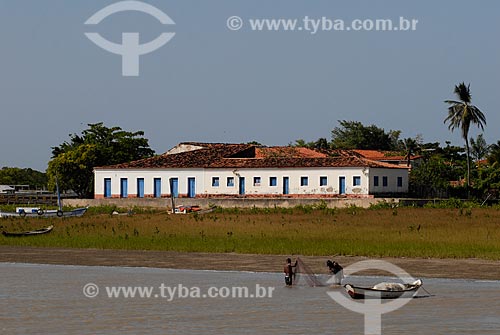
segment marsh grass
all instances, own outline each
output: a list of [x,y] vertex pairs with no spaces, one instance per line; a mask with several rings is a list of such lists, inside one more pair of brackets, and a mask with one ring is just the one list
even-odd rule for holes
[[200,215],[169,215],[164,212],[136,210],[134,215],[109,215],[110,208],[93,210],[80,218],[47,218],[43,219],[9,218],[0,220],[0,230],[13,231],[24,231],[54,224],[55,228],[50,234],[32,237],[14,238],[0,236],[0,244],[25,246],[159,250],[210,252],[226,252],[268,254],[341,255],[411,257],[500,259],[500,210],[475,208],[393,208],[389,206],[375,209],[349,208],[332,210],[327,208],[303,207],[292,208],[240,209],[219,209],[212,213]]

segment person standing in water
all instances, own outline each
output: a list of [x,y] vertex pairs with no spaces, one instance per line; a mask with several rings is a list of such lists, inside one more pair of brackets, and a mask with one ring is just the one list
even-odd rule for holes
[[340,285],[342,280],[344,277],[343,272],[343,268],[340,264],[335,261],[328,260],[326,263],[329,269],[330,274],[334,275],[333,276],[334,284],[339,285]]
[[290,258],[287,258],[286,263],[284,267],[285,280],[285,284],[288,286],[291,286],[295,277],[295,272],[293,268],[296,267],[297,267],[297,260],[296,260],[294,265],[292,265],[291,260]]

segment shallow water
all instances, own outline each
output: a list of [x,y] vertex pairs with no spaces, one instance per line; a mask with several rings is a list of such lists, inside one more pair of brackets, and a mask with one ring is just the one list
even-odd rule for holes
[[[258,273],[107,267],[64,266],[0,263],[0,334],[364,334],[364,316],[348,310],[333,301],[326,292],[332,288],[322,287],[312,288],[300,283],[295,288],[284,287],[282,275],[278,273]],[[500,281],[424,279],[424,288],[434,296],[428,296],[422,289],[418,295],[423,298],[409,300],[405,306],[382,316],[382,334],[500,334]],[[215,298],[177,297],[170,302],[168,294],[162,296],[159,288],[162,283],[172,288],[182,286],[196,293],[193,288],[199,287],[201,294],[206,294],[210,287],[246,286],[253,293],[256,283],[263,287],[275,287],[271,297],[257,298]],[[105,286],[137,286],[154,288],[151,298],[108,298]],[[94,298],[84,297],[83,288],[87,283],[94,283],[99,286],[99,295]],[[360,283],[374,283],[392,280],[384,277],[351,277]]]

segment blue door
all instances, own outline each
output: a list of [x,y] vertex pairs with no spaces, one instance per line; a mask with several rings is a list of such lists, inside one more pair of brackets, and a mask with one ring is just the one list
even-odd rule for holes
[[154,197],[157,198],[161,198],[161,178],[154,178]]
[[144,198],[144,178],[138,178],[137,181],[137,197],[140,198]]
[[243,177],[239,177],[239,193],[240,195],[244,195],[245,193],[245,178]]
[[283,193],[284,195],[289,194],[289,177],[283,177]]
[[195,178],[188,178],[188,197],[193,198],[196,196],[195,187]]
[[171,196],[176,197],[178,197],[178,178],[171,178],[170,180],[170,184]]
[[128,196],[128,179],[126,178],[121,178],[120,181],[120,197],[123,198],[127,198]]
[[104,181],[104,197],[106,198],[110,198],[111,196],[111,178],[105,178]]
[[340,191],[339,194],[345,194],[346,192],[346,190],[345,177],[339,177],[339,187]]

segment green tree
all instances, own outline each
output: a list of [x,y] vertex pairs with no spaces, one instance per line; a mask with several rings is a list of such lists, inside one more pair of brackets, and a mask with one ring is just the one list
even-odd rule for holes
[[365,126],[360,122],[354,121],[338,120],[340,126],[336,127],[332,130],[332,147],[336,149],[361,149],[384,150],[398,150],[400,131],[395,131],[391,130],[386,133],[385,130],[374,125]]
[[483,136],[483,134],[479,134],[476,139],[472,138],[470,139],[471,151],[472,156],[474,157],[476,161],[478,161],[484,158],[488,155],[489,150],[489,146]]
[[43,188],[47,186],[47,177],[45,173],[28,168],[21,168],[3,167],[0,171],[0,184],[7,185],[28,185],[35,188]]
[[61,191],[72,190],[81,198],[88,198],[92,197],[93,191],[93,168],[100,165],[100,159],[98,158],[101,154],[97,144],[82,144],[60,154],[49,162],[47,172],[50,177],[50,187],[54,189],[56,176]]
[[289,146],[298,147],[303,147],[307,148],[312,149],[326,150],[330,148],[330,144],[326,138],[319,138],[317,141],[313,142],[306,142],[305,140],[301,139],[297,139],[294,144],[290,143]]
[[465,141],[466,148],[467,170],[467,187],[470,187],[470,149],[468,137],[471,124],[474,124],[483,130],[486,123],[485,115],[475,106],[471,104],[470,84],[466,86],[464,82],[463,82],[455,86],[454,92],[459,100],[444,100],[449,105],[448,110],[448,115],[443,122],[448,123],[448,128],[453,132],[456,128],[460,128],[462,137]]
[[500,141],[496,141],[498,142],[496,144],[492,144],[489,148],[489,154],[487,158],[490,165],[494,164],[496,162],[500,164]]
[[405,148],[405,156],[407,160],[407,166],[409,167],[411,164],[411,157],[414,155],[417,148],[418,147],[417,140],[412,138],[407,138],[403,140],[403,141]]
[[442,197],[447,196],[450,189],[450,180],[457,180],[462,172],[460,166],[453,166],[447,161],[438,155],[434,155],[410,171],[410,192],[413,196],[422,197]]
[[50,180],[49,184],[53,187],[57,176],[59,184],[60,190],[73,190],[79,197],[88,198],[93,196],[93,169],[98,166],[104,166],[117,164],[154,156],[154,151],[149,147],[148,140],[144,138],[144,131],[130,132],[124,131],[119,127],[106,128],[101,122],[94,124],[88,124],[89,128],[83,131],[81,135],[74,134],[70,136],[70,141],[63,143],[59,146],[52,148],[53,157],[49,164],[47,171]]

